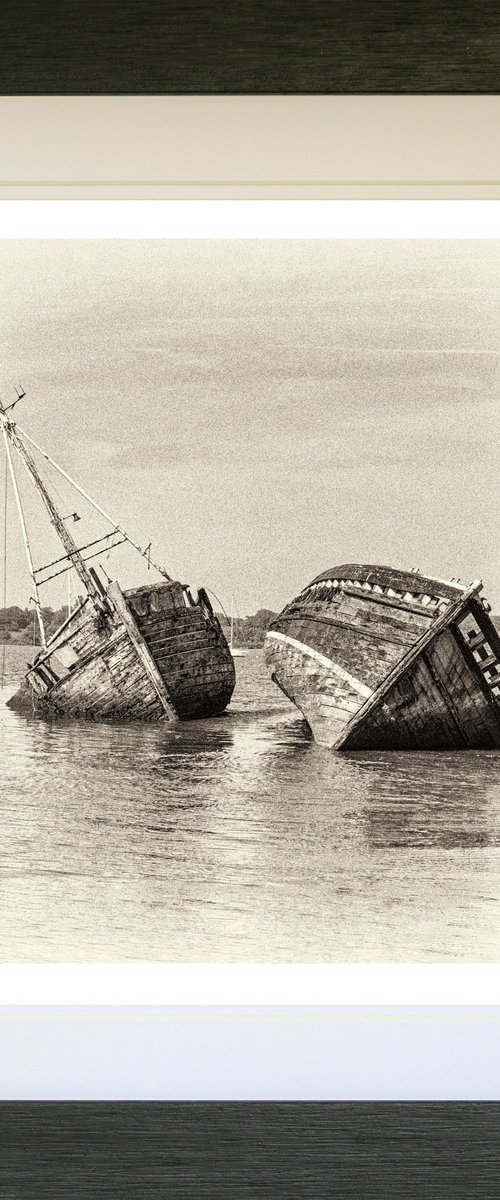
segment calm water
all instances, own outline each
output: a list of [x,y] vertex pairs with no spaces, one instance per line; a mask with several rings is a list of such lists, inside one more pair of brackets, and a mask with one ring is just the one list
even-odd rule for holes
[[295,710],[266,678],[260,651],[236,661],[238,684],[231,707],[223,717],[174,727],[94,724],[25,719],[4,706],[22,673],[30,648],[7,647],[7,676],[0,704],[2,771],[0,786],[0,959],[4,961],[488,961],[500,959],[500,757],[498,752],[422,753],[336,755],[310,742]]

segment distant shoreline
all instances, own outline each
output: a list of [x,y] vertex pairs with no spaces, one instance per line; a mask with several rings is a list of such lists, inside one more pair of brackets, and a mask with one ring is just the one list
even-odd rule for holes
[[[11,606],[5,609],[0,609],[0,645],[31,646],[35,648],[40,645],[37,628],[34,635],[34,614],[32,608],[21,609],[17,606]],[[233,642],[235,647],[246,649],[258,649],[262,648],[268,627],[277,614],[270,609],[259,609],[256,613],[243,618],[235,617],[233,621]],[[42,610],[48,636],[55,632],[67,617],[67,608],[55,610],[48,608]],[[230,632],[228,620],[224,613],[216,613],[228,641]]]

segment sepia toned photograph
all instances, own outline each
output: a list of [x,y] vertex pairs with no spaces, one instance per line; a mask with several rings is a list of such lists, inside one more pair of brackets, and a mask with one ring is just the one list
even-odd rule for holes
[[500,284],[500,240],[464,238],[54,239],[0,240],[2,307],[0,418],[2,437],[0,628],[1,847],[0,962],[486,962],[498,960],[500,884],[500,563],[497,555]]

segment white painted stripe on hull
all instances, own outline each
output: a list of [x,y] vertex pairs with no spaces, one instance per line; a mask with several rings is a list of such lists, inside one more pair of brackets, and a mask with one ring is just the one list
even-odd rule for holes
[[354,677],[343,668],[324,655],[312,648],[289,636],[277,631],[271,631],[267,633],[267,638],[275,640],[289,645],[315,660],[322,666],[330,670],[335,674],[344,682],[348,684],[352,689],[365,698],[369,698],[373,693],[371,689]]

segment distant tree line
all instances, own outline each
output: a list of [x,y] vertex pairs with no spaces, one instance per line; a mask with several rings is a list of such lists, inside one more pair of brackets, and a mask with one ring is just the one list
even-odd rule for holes
[[[238,648],[261,648],[264,643],[265,635],[269,626],[277,614],[273,611],[266,608],[261,608],[253,615],[242,618],[234,618],[233,625],[233,645]],[[219,613],[218,616],[225,634],[229,641],[230,631],[229,622],[224,615]]]
[[[35,610],[32,605],[24,609],[14,605],[0,610],[0,643],[10,642],[20,644],[38,644],[39,633]],[[235,618],[233,625],[233,639],[235,647],[248,648],[262,648],[266,632],[276,613],[271,610],[263,608],[258,610],[256,614],[243,618]],[[61,623],[67,618],[67,607],[54,610],[49,607],[42,607],[42,613],[48,638],[55,632]],[[229,623],[225,615],[218,613],[219,619],[229,641]]]
[[[33,606],[23,609],[17,606],[11,606],[0,610],[0,643],[10,642],[18,644],[39,644],[39,629],[35,611]],[[51,636],[66,618],[67,614],[67,607],[54,610],[50,607],[42,607],[42,613],[47,636]]]
[[[6,608],[0,608],[0,644],[7,642],[22,644],[38,644],[39,640],[38,624],[33,606],[23,609],[17,606],[11,606]],[[263,646],[266,632],[277,614],[272,610],[261,608],[253,615],[242,618],[233,618],[233,642],[235,647],[246,648],[259,648]],[[42,611],[45,628],[48,638],[52,635],[67,617],[67,607],[54,610],[50,607],[43,607]],[[217,613],[225,634],[229,641],[230,631],[229,621],[225,614]],[[492,620],[496,628],[500,631],[500,615],[492,616]]]

